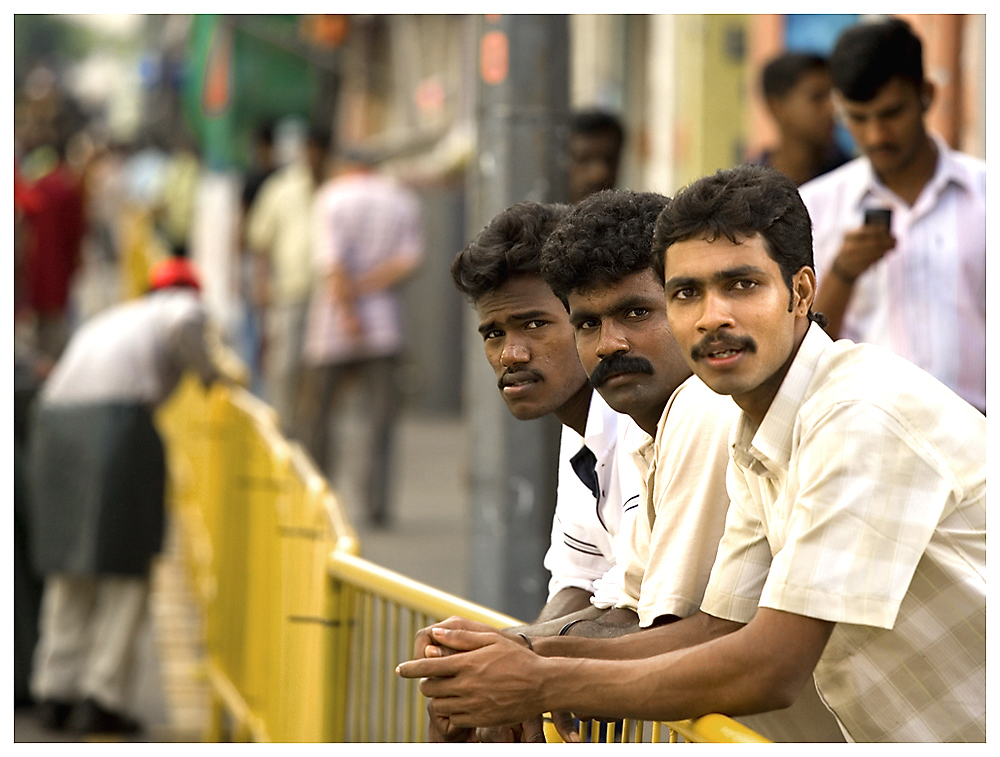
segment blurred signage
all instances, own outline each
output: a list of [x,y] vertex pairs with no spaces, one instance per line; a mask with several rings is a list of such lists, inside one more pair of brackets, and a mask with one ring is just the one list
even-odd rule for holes
[[349,22],[347,14],[307,14],[302,17],[301,34],[303,38],[317,47],[328,48],[337,48],[345,41],[349,32]]
[[229,108],[231,98],[232,46],[232,28],[221,24],[217,29],[204,67],[203,102],[203,111],[206,117],[213,118],[220,116]]
[[504,81],[507,77],[509,66],[509,45],[507,35],[500,31],[490,31],[483,35],[481,41],[480,62],[482,79],[486,84],[495,85]]

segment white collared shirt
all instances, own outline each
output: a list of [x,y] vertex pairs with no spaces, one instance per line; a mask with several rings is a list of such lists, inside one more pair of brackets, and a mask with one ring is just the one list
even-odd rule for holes
[[759,428],[743,414],[732,431],[732,460],[727,473],[731,504],[725,531],[702,607],[709,615],[747,623],[760,606],[834,622],[836,626],[813,674],[821,696],[837,717],[847,738],[854,741],[981,741],[985,739],[986,528],[986,418],[931,376],[882,348],[841,340],[835,343],[816,325],[812,325]]
[[[597,607],[608,608],[617,604],[623,573],[616,559],[618,552],[617,538],[629,518],[634,517],[640,498],[640,476],[628,452],[646,435],[629,416],[620,414],[611,409],[598,392],[594,390],[591,399],[584,437],[563,425],[560,447],[556,505],[549,548],[544,559],[544,565],[551,573],[548,596],[550,600],[563,588],[576,587],[595,594],[592,601]],[[595,455],[600,497],[596,498],[573,470],[570,460],[585,444]]]
[[878,180],[867,158],[859,158],[802,186],[799,191],[812,219],[816,271],[820,282],[827,274],[847,231],[861,227],[866,207],[890,207],[896,246],[857,279],[842,324],[840,337],[882,345],[926,370],[979,409],[986,409],[986,163],[952,150],[939,137],[934,139],[939,153],[935,174],[911,207]]

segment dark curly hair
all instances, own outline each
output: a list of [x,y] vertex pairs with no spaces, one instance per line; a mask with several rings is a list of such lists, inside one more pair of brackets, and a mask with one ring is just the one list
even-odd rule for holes
[[906,22],[897,17],[874,23],[863,23],[846,29],[838,39],[829,59],[829,68],[834,87],[848,100],[858,102],[870,102],[889,80],[897,77],[912,84],[919,91],[924,82],[921,40]]
[[565,303],[569,293],[614,283],[627,276],[648,269],[653,261],[651,242],[657,217],[670,201],[668,197],[656,193],[621,190],[602,190],[582,200],[569,212],[548,239],[542,250],[542,275],[557,296]]
[[492,219],[484,228],[456,257],[451,266],[451,274],[456,287],[473,303],[477,302],[482,296],[496,290],[516,275],[540,274],[541,250],[546,239],[569,210],[571,206],[559,204],[546,204],[525,201],[511,206]]
[[[769,167],[756,165],[742,165],[735,168],[722,170],[694,182],[679,192],[657,220],[652,244],[653,266],[660,279],[664,279],[665,253],[672,244],[697,237],[712,240],[724,237],[735,243],[744,238],[760,233],[769,255],[778,265],[791,297],[794,276],[804,265],[814,270],[811,221],[807,210],[794,183],[781,172]],[[809,312],[809,318],[824,326],[827,320],[822,314]]]

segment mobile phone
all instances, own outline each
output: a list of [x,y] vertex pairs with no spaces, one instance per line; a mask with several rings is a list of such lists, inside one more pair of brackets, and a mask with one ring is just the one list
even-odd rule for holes
[[866,208],[864,215],[864,221],[865,225],[873,224],[876,225],[883,225],[887,228],[891,228],[891,209],[885,208]]

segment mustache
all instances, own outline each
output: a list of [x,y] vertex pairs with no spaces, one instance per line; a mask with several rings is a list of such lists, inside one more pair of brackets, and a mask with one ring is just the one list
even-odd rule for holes
[[628,373],[642,373],[653,375],[654,369],[651,363],[644,358],[623,353],[614,353],[599,362],[590,377],[591,384],[596,388],[602,385],[613,375]]
[[520,381],[529,380],[541,381],[543,377],[539,372],[532,370],[509,370],[505,371],[497,381],[497,385],[500,390],[507,386]]
[[743,350],[754,354],[757,350],[756,342],[751,337],[738,337],[722,333],[707,335],[696,345],[691,350],[691,355],[694,360],[702,359],[710,353],[725,349]]

